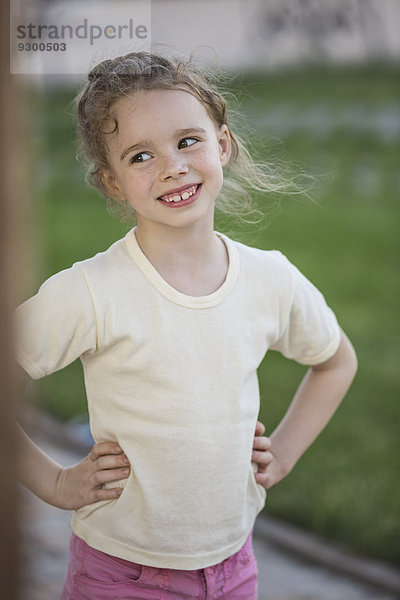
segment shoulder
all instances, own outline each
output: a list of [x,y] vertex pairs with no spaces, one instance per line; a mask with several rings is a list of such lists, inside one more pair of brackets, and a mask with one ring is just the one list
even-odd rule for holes
[[131,256],[129,250],[129,239],[132,234],[132,230],[123,238],[118,240],[105,250],[97,253],[91,257],[74,263],[73,268],[80,270],[85,275],[95,276],[98,275],[104,280],[105,275],[110,275],[115,272],[115,268],[117,265],[119,270],[125,266],[123,265],[131,264]]
[[292,282],[296,268],[283,253],[277,250],[266,250],[247,245],[238,241],[230,240],[230,242],[236,250],[238,254],[242,270],[250,276],[263,279],[267,278],[272,280],[276,283],[280,283],[287,285]]
[[235,247],[241,258],[256,263],[265,264],[269,264],[274,266],[278,266],[288,262],[288,259],[278,250],[273,249],[267,250],[258,248],[230,238],[224,235],[223,239],[228,241],[233,247]]
[[291,304],[297,297],[310,298],[322,295],[318,288],[290,261],[288,257],[278,250],[265,250],[246,245],[242,243],[230,240],[238,252],[241,268],[241,276],[246,279],[246,284],[251,285],[256,288],[267,290],[268,294],[272,294],[286,304]]
[[132,233],[131,230],[125,237],[115,242],[107,249],[98,253],[91,257],[74,263],[71,268],[67,270],[73,276],[81,281],[86,287],[91,295],[110,297],[114,293],[119,294],[121,289],[126,281],[131,278],[135,271],[135,266],[130,249],[129,238]]
[[129,253],[126,242],[126,236],[112,244],[109,248],[104,251],[98,253],[92,257],[76,262],[71,266],[60,271],[47,278],[40,286],[38,293],[33,297],[48,298],[50,302],[57,297],[66,302],[82,302],[83,296],[90,296],[93,288],[98,287],[98,284],[105,285],[110,285],[112,276],[120,272],[124,264],[129,262]]

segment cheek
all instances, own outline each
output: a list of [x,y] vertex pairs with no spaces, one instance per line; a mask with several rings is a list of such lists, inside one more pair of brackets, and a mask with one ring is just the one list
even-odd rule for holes
[[222,177],[222,168],[219,155],[217,151],[208,149],[209,150],[200,151],[196,156],[193,162],[193,166],[206,173],[215,177]]
[[139,173],[138,172],[134,173],[135,172],[128,173],[125,179],[125,186],[127,190],[131,195],[142,190],[146,190],[151,187],[154,177],[153,169],[149,169]]

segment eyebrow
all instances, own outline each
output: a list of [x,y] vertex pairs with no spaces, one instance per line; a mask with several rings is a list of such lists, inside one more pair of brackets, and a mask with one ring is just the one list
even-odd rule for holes
[[[129,147],[124,150],[121,155],[120,160],[122,161],[126,156],[128,154],[133,151],[142,149],[151,145],[151,142],[147,140],[142,140]],[[200,127],[194,127],[190,128],[181,129],[176,131],[176,137],[183,137],[187,135],[197,133],[206,134],[206,130]]]
[[133,151],[142,149],[150,145],[150,142],[143,140],[144,141],[139,141],[135,144],[129,147],[122,152],[120,159],[122,162],[126,155]]

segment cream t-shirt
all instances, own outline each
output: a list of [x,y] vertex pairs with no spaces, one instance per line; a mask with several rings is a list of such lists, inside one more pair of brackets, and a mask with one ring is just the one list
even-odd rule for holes
[[133,230],[103,253],[78,263],[46,280],[36,295],[17,308],[18,339],[18,362],[35,380],[60,369],[80,356],[83,366],[91,429],[95,441],[118,441],[132,465],[129,478],[118,483],[125,489],[118,499],[94,503],[75,512],[71,522],[74,532],[94,548],[130,561],[161,568],[196,569],[216,564],[236,552],[243,545],[265,500],[265,490],[255,482],[251,458],[253,438],[259,407],[257,369],[269,348],[308,366],[330,359],[339,345],[340,332],[337,321],[320,292],[279,252],[254,249],[219,234],[229,251],[228,275],[220,288],[209,296],[193,297],[176,291],[161,277],[141,251]]

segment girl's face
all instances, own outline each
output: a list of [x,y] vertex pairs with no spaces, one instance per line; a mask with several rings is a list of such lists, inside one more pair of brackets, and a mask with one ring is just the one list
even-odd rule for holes
[[226,165],[230,157],[231,145],[228,128],[224,124],[218,129],[201,103],[188,92],[175,90],[153,90],[137,92],[116,102],[113,112],[118,121],[118,132],[109,136],[108,145],[110,167],[103,175],[105,185],[114,198],[121,201],[127,199],[135,212],[138,228],[153,227],[188,227],[203,220],[213,227],[214,203],[222,187],[223,177],[222,167]]

